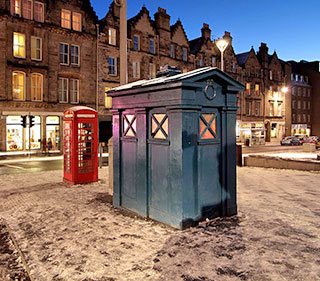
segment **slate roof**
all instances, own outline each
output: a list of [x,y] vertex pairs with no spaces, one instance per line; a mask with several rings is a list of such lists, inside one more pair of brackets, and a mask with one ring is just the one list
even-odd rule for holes
[[194,39],[190,41],[189,42],[190,53],[193,54],[195,54],[200,50],[203,43],[202,37],[201,37]]
[[246,62],[250,54],[250,50],[249,52],[241,53],[242,54],[237,54],[236,57],[237,61],[240,66],[243,66]]

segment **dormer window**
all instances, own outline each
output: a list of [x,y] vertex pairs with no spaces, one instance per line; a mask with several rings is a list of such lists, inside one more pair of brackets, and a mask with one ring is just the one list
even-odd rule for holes
[[81,14],[77,13],[73,12],[75,13],[72,13],[72,26],[73,30],[82,32],[82,27]]
[[61,11],[61,27],[71,29],[71,11],[63,9]]

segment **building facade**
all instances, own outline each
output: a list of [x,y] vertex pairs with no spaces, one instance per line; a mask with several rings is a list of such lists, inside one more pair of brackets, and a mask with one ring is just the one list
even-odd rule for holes
[[0,151],[22,151],[29,150],[40,151],[49,149],[53,151],[60,151],[62,147],[62,118],[64,110],[75,105],[84,105],[95,107],[96,101],[96,23],[97,19],[89,1],[78,1],[10,0],[1,0],[0,5],[0,43],[2,51],[0,57],[0,111],[1,115],[0,124]]
[[320,115],[319,111],[320,101],[320,71],[319,62],[310,62],[302,61],[298,62],[292,61],[286,62],[291,68],[290,74],[288,76],[288,88],[290,93],[291,103],[291,113],[291,135],[303,136],[320,135]]

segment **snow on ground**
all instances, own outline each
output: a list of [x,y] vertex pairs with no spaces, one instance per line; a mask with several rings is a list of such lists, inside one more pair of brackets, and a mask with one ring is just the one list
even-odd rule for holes
[[34,280],[38,281],[106,280],[133,281],[152,280],[184,281],[241,280],[300,280],[309,281],[320,280],[320,173],[285,170],[279,170],[243,167],[238,169],[238,197],[239,215],[226,219],[217,219],[202,223],[197,227],[181,231],[114,209],[110,203],[111,197],[106,193],[108,180],[108,169],[104,168],[100,170],[100,182],[87,185],[70,186],[62,182],[62,171],[43,172],[28,174],[7,175],[0,177],[0,217],[4,218],[11,227],[24,254]]

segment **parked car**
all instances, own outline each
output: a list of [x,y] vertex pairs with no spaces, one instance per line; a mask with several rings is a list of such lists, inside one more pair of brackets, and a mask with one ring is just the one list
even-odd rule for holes
[[280,142],[281,145],[300,145],[302,144],[298,138],[296,137],[291,136],[283,138]]
[[310,136],[309,139],[309,143],[319,144],[318,143],[320,142],[320,138],[317,136]]

